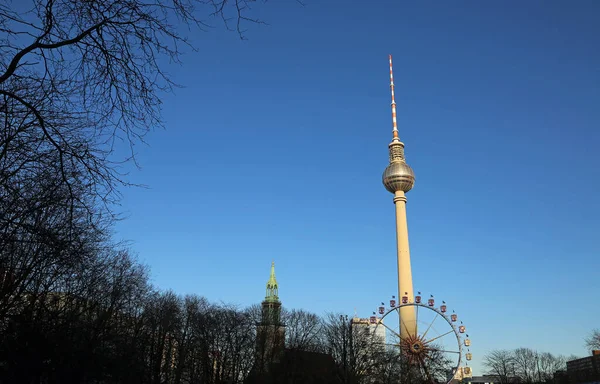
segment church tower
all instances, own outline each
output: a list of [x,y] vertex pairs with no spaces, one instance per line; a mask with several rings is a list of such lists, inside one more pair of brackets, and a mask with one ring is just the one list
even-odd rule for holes
[[285,348],[285,327],[281,320],[281,302],[278,295],[278,285],[275,274],[275,263],[273,262],[271,266],[270,276],[266,286],[266,293],[264,301],[261,304],[261,319],[257,326],[256,351],[256,361],[257,367],[264,371],[268,371],[271,364],[279,362]]

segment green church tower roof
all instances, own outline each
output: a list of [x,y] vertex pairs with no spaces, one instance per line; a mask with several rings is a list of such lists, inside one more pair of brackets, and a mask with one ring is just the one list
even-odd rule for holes
[[270,274],[270,277],[266,285],[266,294],[265,301],[270,302],[279,302],[278,291],[278,285],[275,274],[275,264],[276,263],[272,262]]

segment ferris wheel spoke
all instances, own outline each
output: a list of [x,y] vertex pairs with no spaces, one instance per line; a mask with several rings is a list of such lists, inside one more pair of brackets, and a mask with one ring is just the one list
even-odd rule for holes
[[462,352],[458,351],[453,351],[438,349],[434,348],[430,348],[430,350],[438,352],[449,353],[454,353],[459,354]]
[[395,330],[386,325],[385,323],[381,322],[379,323],[382,325],[396,336],[402,340],[404,340],[399,333],[395,331]]
[[429,325],[425,332],[422,336],[422,337],[424,340],[428,332],[431,328],[433,324],[439,315],[436,311],[436,315],[432,321]]
[[400,313],[401,312],[398,312],[401,322],[405,329],[407,334],[410,335],[410,333],[407,326],[406,325]]
[[424,342],[424,344],[428,344],[435,340],[447,335],[454,332],[453,328],[452,330],[449,331],[443,334],[429,340]]
[[418,326],[419,310],[419,306],[416,306],[416,313],[415,330],[415,335],[418,335]]

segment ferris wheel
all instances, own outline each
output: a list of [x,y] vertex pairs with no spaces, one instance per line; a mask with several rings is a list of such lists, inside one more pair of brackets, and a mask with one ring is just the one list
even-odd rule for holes
[[[396,302],[395,295],[389,302],[389,308],[383,302],[378,309],[379,317],[374,312],[370,319],[370,324],[375,326],[373,335],[378,337],[378,342],[384,346],[379,352],[394,359],[399,374],[406,379],[400,382],[415,383],[419,382],[428,383],[448,383],[455,378],[460,379],[473,376],[468,363],[473,357],[470,351],[471,341],[466,333],[466,327],[455,312],[448,314],[446,302],[436,307],[433,295],[425,301],[419,292],[412,301],[408,296],[403,296],[400,303]],[[400,327],[407,327],[400,316],[402,311],[415,311],[415,324],[407,326],[412,332],[402,332]],[[466,366],[460,367],[464,360]]]

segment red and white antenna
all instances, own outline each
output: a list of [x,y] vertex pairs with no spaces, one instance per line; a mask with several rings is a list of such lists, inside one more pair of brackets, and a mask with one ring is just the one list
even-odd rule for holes
[[396,107],[394,91],[393,71],[392,66],[392,56],[390,53],[389,57],[390,75],[390,76],[391,102],[392,111],[393,131],[393,138],[395,140],[399,140],[398,133],[396,114]]

